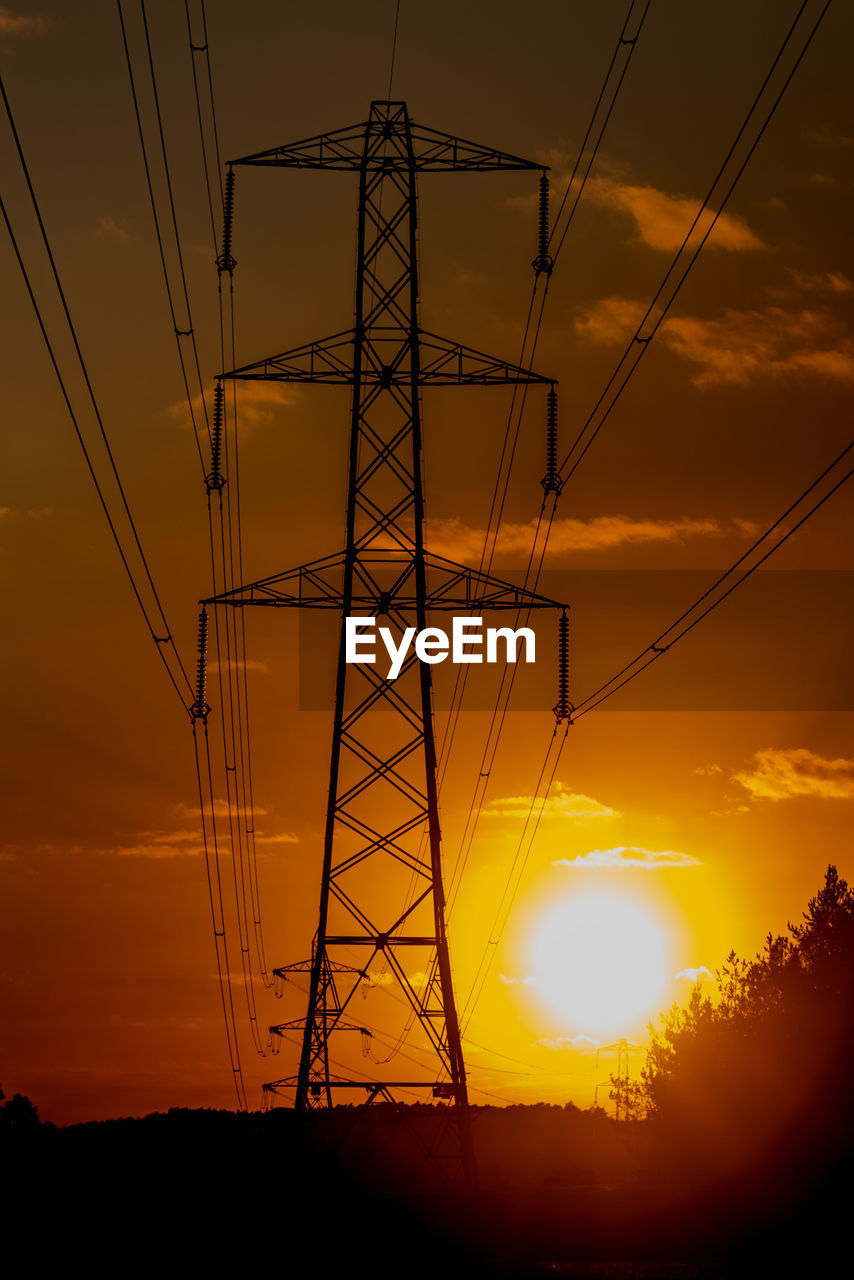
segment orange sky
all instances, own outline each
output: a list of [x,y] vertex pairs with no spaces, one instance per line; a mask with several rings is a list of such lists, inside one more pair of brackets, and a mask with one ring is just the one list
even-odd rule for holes
[[[6,426],[0,445],[0,572],[5,597],[0,1078],[58,1121],[232,1102],[198,834],[191,738],[135,610],[62,404],[6,239],[1,314]],[[554,904],[595,888],[646,904],[672,945],[672,973],[719,965],[731,947],[750,953],[803,908],[830,859],[852,874],[847,836],[854,785],[845,578],[799,573],[754,581],[613,705],[575,725],[466,1044],[475,1099],[592,1101],[596,1057],[576,1036],[609,1039],[553,1009],[529,980],[538,922]],[[648,643],[696,593],[700,572],[726,567],[848,440],[854,357],[852,341],[850,11],[834,5],[670,318],[564,496],[547,566],[576,602],[574,697]],[[75,11],[48,1],[0,7],[1,67],[87,361],[144,542],[182,651],[194,653],[197,599],[209,593],[205,507],[157,259],[115,7],[106,0]],[[726,1],[701,14],[675,0],[654,0],[596,167],[553,279],[535,367],[560,380],[564,439],[585,419],[711,180],[797,6]],[[621,3],[416,5],[403,0],[394,87],[419,122],[552,164],[556,191],[575,152],[626,9]],[[243,7],[209,0],[207,14],[224,157],[238,156],[362,119],[387,86],[393,4]],[[350,175],[241,171],[234,239],[238,364],[347,327],[352,308],[356,186]],[[279,965],[307,955],[315,918],[331,717],[299,709],[298,620],[282,611],[249,619],[260,865],[268,959]],[[423,326],[511,360],[517,359],[536,233],[530,174],[423,178],[420,205]],[[253,580],[341,547],[348,395],[339,389],[272,389],[243,399],[241,447],[246,577]],[[552,723],[546,708],[511,713],[449,930],[457,988],[463,1004],[508,873]],[[425,394],[426,475],[431,544],[445,555],[470,556],[484,529],[509,393],[463,390]],[[217,373],[216,292],[182,7],[150,0],[149,15],[204,378]],[[539,399],[531,395],[495,570],[521,569],[541,494],[543,432]],[[773,561],[774,569],[850,571],[853,504],[844,490]],[[483,709],[465,713],[441,804],[447,858],[458,849],[488,719]],[[0,130],[5,198],[65,367],[72,368],[6,127]],[[243,1059],[253,1104],[261,1082],[293,1071],[293,1055],[256,1061],[247,1037]],[[297,1016],[300,995],[281,1002],[259,993],[261,1023]],[[364,1004],[389,1035],[397,1013],[378,985]],[[137,72],[143,74],[137,6],[126,5]],[[548,708],[550,672],[540,668],[529,706]],[[670,976],[659,1007],[688,994],[689,979]],[[590,570],[682,570],[680,575],[594,574]],[[642,1042],[646,1013],[619,1030]],[[489,705],[487,676],[471,706]]]

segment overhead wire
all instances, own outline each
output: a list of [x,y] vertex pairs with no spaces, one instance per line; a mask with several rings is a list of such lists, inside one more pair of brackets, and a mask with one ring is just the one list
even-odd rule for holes
[[[187,330],[179,326],[172,287],[166,259],[163,236],[155,196],[150,162],[143,128],[139,101],[121,0],[117,0],[117,7],[136,123],[159,254],[184,387],[194,437],[203,479],[207,471],[202,451],[195,410],[181,337],[192,327],[188,321]],[[208,439],[210,443],[210,426],[205,415]]]
[[[269,987],[272,982],[266,968],[258,877],[248,693],[245,613],[225,610],[223,647],[219,612],[214,605],[214,632],[216,641],[218,686],[223,713],[222,744],[228,827],[233,853],[233,880],[246,1003],[255,1050],[264,1054],[254,990],[255,977],[250,938],[254,941],[262,982]],[[194,39],[189,0],[185,0],[185,14],[198,128],[214,255],[218,266],[218,290],[220,369],[226,369],[226,331],[230,337],[230,368],[236,366],[233,267],[220,255],[214,206],[218,204],[225,224],[227,215],[222,181],[219,137],[210,56],[205,0],[200,0],[199,9],[203,38],[201,46]],[[239,471],[237,399],[236,381],[231,379],[233,430],[229,429],[228,401],[222,396],[225,472],[231,483],[218,488],[214,502],[209,485],[207,506],[211,529],[212,571],[216,596],[217,562],[219,558],[222,591],[229,591],[243,578],[243,563]],[[210,160],[196,66],[196,53],[204,53],[207,82],[214,164]],[[226,270],[229,278],[228,319],[225,315],[222,279]],[[155,73],[148,43],[152,80]],[[214,531],[214,508],[220,535]],[[232,506],[232,490],[235,495],[235,510]]]
[[387,94],[387,99],[391,101],[391,96],[397,48],[398,31],[400,11],[400,0],[396,0],[393,28],[392,47],[391,52]]
[[[254,976],[248,936],[253,929],[263,973],[267,979],[260,929],[260,910],[254,840],[254,802],[251,782],[246,786],[244,769],[249,753],[243,742],[243,710],[235,693],[235,682],[246,681],[245,652],[245,622],[241,617],[243,662],[239,661],[236,626],[232,653],[232,620],[226,617],[226,645],[221,644],[219,614],[214,610],[218,684],[223,717],[220,724],[225,786],[225,816],[232,853],[232,876],[245,1000],[255,1048],[262,1051],[254,991]],[[228,520],[223,517],[221,489],[218,496],[219,530],[215,531],[207,469],[201,453],[194,401],[181,338],[189,338],[198,386],[198,399],[210,441],[211,427],[197,336],[193,321],[151,37],[145,1],[140,0],[140,13],[169,217],[179,275],[178,293],[182,296],[187,320],[185,330],[179,327],[175,306],[175,291],[171,281],[127,31],[121,0],[117,1],[125,57],[164,282],[175,334],[185,393],[207,491],[213,592],[230,589],[234,581],[234,541],[228,496]],[[199,46],[194,38],[189,3],[185,0],[185,15],[192,68],[194,94],[214,255],[218,256],[215,205],[224,206],[220,179],[214,199],[211,169],[195,55],[201,51],[205,56],[212,142],[217,168],[220,155],[204,0],[199,8],[204,40]],[[216,793],[211,781],[210,811],[202,815],[216,837],[218,818]],[[225,366],[225,338],[221,277],[219,292],[220,368]],[[205,716],[204,748],[210,768],[210,740]],[[251,910],[247,900],[246,858],[249,862]],[[231,455],[226,416],[226,454]],[[217,922],[213,919],[215,943],[219,949]],[[232,353],[234,348],[233,308],[231,316]],[[232,744],[230,762],[226,745],[229,736]],[[252,852],[245,850],[250,831]],[[225,969],[230,996],[231,974]]]
[[[660,312],[648,334],[642,333],[700,224],[710,207],[716,189],[726,173],[731,161],[751,122],[811,0],[803,0],[742,123],[721,164],[706,195],[619,362],[559,468],[564,483],[574,474],[610,414],[659,329],[723,212],[814,38],[832,1],[826,1],[756,133],[732,180],[720,200],[668,298],[661,305]],[[573,462],[573,455],[591,426],[627,362],[630,366],[584,446]]]
[[[713,197],[716,190],[769,85],[810,1],[803,0],[728,152],[692,224],[624,356],[561,466],[562,489],[554,494],[553,507],[537,563],[535,584],[539,578],[559,497],[567,480],[572,476],[619,398],[634,370],[653,339],[725,207],[815,36],[830,5],[830,0],[826,0],[747,151],[675,287],[649,334],[641,337],[642,329],[653,310]],[[639,352],[620,387],[594,431],[568,472],[564,470],[616,378],[623,363],[635,344],[639,345]],[[471,993],[466,1003],[471,1005],[470,1022],[478,998],[471,1004]],[[543,516],[533,542],[535,547]],[[659,655],[653,654],[651,662]]]
[[484,948],[460,1017],[461,1031],[465,1034],[488,978],[510,914],[518,892],[558,768],[569,730],[568,721],[560,738],[556,726],[544,759],[523,829],[520,835],[509,874]]
[[[629,0],[628,8],[580,146],[552,230],[549,245],[553,241],[580,168],[586,156],[584,171],[552,260],[552,268],[560,252],[595,161],[650,8],[651,1]],[[515,667],[509,675],[503,671],[461,840],[451,872],[447,902],[447,920],[451,917],[473,842],[481,807],[498,748],[516,676]],[[513,387],[478,568],[480,572],[491,572],[527,399],[528,383]],[[518,367],[530,374],[533,369],[552,271],[535,271],[520,348]],[[457,669],[448,717],[439,743],[437,784],[441,793],[459,723],[470,671],[467,665]],[[527,584],[548,497],[543,499],[525,578]],[[528,624],[531,610],[517,613],[516,626]],[[403,1042],[414,1024],[414,1014],[401,1036]],[[587,150],[598,121],[602,121],[592,147]],[[555,513],[555,495],[552,495],[549,529]],[[414,891],[414,874],[408,896]],[[636,8],[641,12],[635,26]]]
[[[0,92],[40,234],[88,396],[140,565],[162,627],[155,626],[152,612],[143,599],[143,587],[138,583],[87,445],[40,308],[6,206],[2,203],[2,214],[33,310],[90,476],[138,606],[170,681],[185,711],[189,712],[187,694],[192,701],[193,690],[174,640],[140,537],[120,475],[70,311],[4,83],[0,76]],[[172,654],[172,664],[166,657],[167,650]]]
[[[602,142],[649,11],[651,0],[640,6],[637,0],[630,0],[616,43],[570,174],[552,231],[549,244],[554,240],[579,171],[586,157],[583,175],[570,208],[553,260],[553,265],[563,246],[566,234],[577,209]],[[480,571],[490,572],[497,547],[498,532],[503,515],[526,402],[528,384],[523,384],[519,412],[514,414],[519,388],[514,386],[479,566]],[[464,870],[482,801],[501,734],[515,678],[515,668],[508,678],[504,673],[495,703],[461,843],[452,873],[452,881],[459,881]],[[519,365],[528,372],[532,372],[548,294],[551,272],[537,272],[534,279],[522,341]],[[439,752],[443,779],[452,747],[469,673],[467,665],[457,673],[448,726]],[[544,494],[525,577],[527,585],[542,523],[546,515],[548,497]],[[592,148],[588,144],[601,119]],[[636,7],[640,9],[640,17],[634,26]],[[554,498],[549,525],[554,517]],[[521,610],[515,623],[518,627],[522,615]],[[494,750],[492,746],[493,734],[497,731]]]
[[[222,661],[218,615],[215,620],[221,702],[228,714],[227,732],[232,741],[232,766],[225,760],[226,774],[235,773],[236,802],[232,803],[230,786],[226,785],[230,829],[238,831],[240,892],[242,904],[241,952],[247,956],[250,917],[261,980],[268,988],[272,983],[266,963],[258,872],[251,743],[245,613],[240,610],[239,619],[227,611],[225,621],[225,664],[228,701],[222,698]],[[194,96],[214,254],[219,268],[218,286],[220,369],[226,369],[226,330],[230,337],[230,368],[236,367],[233,259],[229,264],[225,250],[220,254],[214,205],[218,203],[225,227],[229,216],[222,184],[222,168],[205,1],[199,0],[198,13],[202,30],[202,44],[195,43],[189,0],[184,3]],[[229,435],[227,401],[223,402],[226,472],[230,480],[223,505],[223,487],[219,488],[216,499],[223,592],[243,581],[243,549],[239,465],[237,383],[231,379],[233,432]],[[213,160],[209,154],[195,54],[203,53],[207,81]],[[261,1051],[253,994],[247,996],[252,1007],[250,1017],[257,1048]],[[221,280],[227,272],[229,279],[227,321]],[[210,488],[208,492],[208,521],[214,520]],[[216,555],[211,564],[216,579]],[[249,904],[246,897],[247,878],[249,886]]]
[[821,473],[729,568],[663,632],[632,660],[585,698],[578,703],[573,712],[573,722],[592,710],[621,689],[671,648],[703,620],[745,581],[822,507],[854,474],[854,468],[850,469],[754,563],[721,594],[712,600],[702,612],[679,630],[680,624],[691,616],[761,545],[805,500],[812,491],[835,470],[841,461],[854,447],[853,439]]

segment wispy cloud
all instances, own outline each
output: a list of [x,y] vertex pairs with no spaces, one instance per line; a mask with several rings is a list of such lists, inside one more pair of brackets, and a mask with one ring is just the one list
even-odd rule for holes
[[[228,817],[230,812],[238,816],[247,816],[250,812],[248,808],[237,805],[232,805],[230,810],[227,800],[223,798],[217,798],[214,802],[214,813],[216,817]],[[188,817],[201,817],[201,808],[189,806],[182,803],[177,806],[179,814]],[[256,805],[251,811],[253,817],[266,816],[268,811],[262,807]]]
[[506,985],[535,985],[536,981],[534,977],[529,975],[524,977],[514,976],[507,976],[503,973],[499,973],[499,980]]
[[102,216],[99,220],[97,235],[101,238],[121,246],[127,245],[132,239],[130,233],[112,218],[107,216]]
[[733,775],[735,781],[757,798],[778,801],[795,797],[813,797],[831,799],[854,799],[854,758],[828,759],[808,749],[781,749],[769,748],[754,753],[752,766]]
[[50,30],[51,22],[47,17],[35,15],[21,15],[4,6],[0,6],[0,37],[27,37],[42,36]]
[[[758,378],[776,379],[813,377],[832,382],[854,382],[854,340],[847,336],[839,317],[824,309],[783,307],[775,305],[751,311],[726,310],[718,319],[679,315],[664,321],[659,331],[659,341],[676,355],[696,367],[693,383],[700,388],[721,385],[744,385]],[[635,332],[644,315],[645,305],[632,299],[613,297],[600,300],[576,321],[576,331],[593,343],[607,345],[624,342]]]
[[[590,202],[626,214],[632,221],[636,236],[648,247],[661,251],[672,252],[680,247],[700,209],[702,201],[693,197],[665,192],[651,185],[632,184],[608,177],[598,177],[588,181],[586,194]],[[719,217],[707,241],[708,248],[738,252],[761,250],[765,247],[760,239],[743,218],[724,212]],[[691,246],[706,234],[714,217],[714,210],[706,209],[700,218],[689,242]]]
[[213,661],[208,663],[208,671],[242,670],[245,666],[245,670],[257,672],[264,674],[270,674],[269,663],[258,660],[246,659],[240,663],[232,659],[223,661]]
[[[543,818],[556,817],[567,819],[574,822],[620,817],[620,812],[586,795],[572,791],[562,783],[556,781],[542,811]],[[531,794],[498,798],[492,801],[482,810],[482,816],[501,819],[527,818],[533,799]]]
[[[100,850],[99,852],[125,857],[160,859],[170,859],[184,857],[197,857],[205,852],[201,829],[177,828],[173,830],[155,830],[139,832],[131,842]],[[298,836],[290,832],[265,834],[257,833],[254,841],[259,845],[294,844],[299,842]],[[220,841],[220,854],[230,853],[230,843]]]
[[598,1050],[601,1042],[586,1035],[578,1035],[573,1037],[542,1038],[535,1041],[535,1045],[554,1051],[567,1050],[585,1051],[589,1052]]
[[705,966],[697,966],[699,967],[687,968],[677,972],[673,977],[677,980],[686,980],[694,983],[701,982],[708,980],[714,981],[714,976],[710,970]]
[[629,867],[650,870],[666,868],[679,868],[700,865],[699,860],[686,854],[670,851],[652,851],[637,847],[619,846],[609,849],[592,851],[585,854],[553,861],[553,866],[596,868],[624,868]]
[[[664,190],[648,183],[630,181],[624,171],[601,156],[599,168],[612,171],[591,178],[586,182],[585,199],[588,205],[608,209],[625,217],[635,239],[649,248],[663,252],[672,252],[680,248],[702,206],[701,198]],[[743,217],[724,212],[718,217],[706,243],[708,248],[734,252],[763,250],[767,247]],[[543,160],[550,165],[554,190],[563,190],[571,179],[572,159],[563,149],[556,148],[543,153]],[[688,248],[694,247],[709,230],[715,215],[715,210],[707,209],[700,216],[688,242]],[[531,205],[536,196],[512,197],[510,202],[517,205]]]
[[[556,519],[552,525],[549,538],[548,554],[550,558],[575,552],[604,552],[620,547],[647,544],[676,544],[699,538],[720,538],[730,535],[744,536],[746,522],[724,521],[715,518],[683,516],[677,519],[640,518],[615,514],[594,517],[588,520],[569,518]],[[450,517],[427,521],[426,542],[432,552],[463,563],[480,563],[486,534],[485,529],[467,524],[458,517]],[[524,523],[501,523],[496,547],[498,557],[529,555],[537,527],[536,520]]]
[[[237,383],[237,416],[239,429],[251,429],[274,421],[278,413],[294,405],[299,397],[299,388],[290,384],[248,381]],[[186,400],[180,400],[169,407],[169,413],[176,421],[187,422],[188,412]],[[192,398],[193,411],[200,429],[204,429],[204,417],[201,392]],[[232,398],[231,383],[226,383],[226,411],[230,423],[232,414]],[[214,392],[212,384],[204,393],[209,415],[212,410]]]
[[788,273],[796,289],[801,293],[812,293],[836,295],[846,295],[854,291],[854,283],[846,276],[840,272],[806,273],[793,268],[787,268]]
[[205,851],[200,830],[177,829],[169,831],[160,830],[146,831],[138,833],[134,843],[116,846],[110,849],[101,851],[123,857],[148,858],[157,860],[199,856]]

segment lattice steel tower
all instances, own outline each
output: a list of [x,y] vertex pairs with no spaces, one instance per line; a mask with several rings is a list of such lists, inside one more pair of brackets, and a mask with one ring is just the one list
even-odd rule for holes
[[[265,1087],[295,1091],[296,1108],[330,1106],[339,1091],[366,1090],[368,1099],[396,1100],[398,1090],[428,1089],[433,1098],[454,1103],[464,1167],[471,1167],[465,1072],[446,935],[430,667],[410,654],[397,681],[386,680],[378,667],[345,662],[344,617],[373,616],[398,638],[406,626],[425,629],[434,610],[478,616],[482,611],[557,607],[556,602],[432,554],[424,546],[421,393],[422,387],[540,383],[553,390],[552,380],[424,331],[419,326],[416,174],[542,169],[541,165],[414,124],[403,102],[376,101],[366,122],[231,162],[238,165],[353,171],[359,175],[358,236],[354,329],[223,374],[225,378],[352,386],[345,551],[216,596],[205,604],[335,609],[341,617],[319,918],[311,960],[276,970],[281,977],[298,970],[308,974],[309,996],[298,1075]],[[386,978],[422,1028],[434,1062],[401,1078],[350,1079],[330,1072],[330,1046],[339,1032],[360,1030],[351,1001],[375,964],[387,966]],[[233,172],[229,166],[225,238],[219,268],[230,271]],[[208,484],[223,484],[218,455]],[[543,227],[537,269],[545,269]]]

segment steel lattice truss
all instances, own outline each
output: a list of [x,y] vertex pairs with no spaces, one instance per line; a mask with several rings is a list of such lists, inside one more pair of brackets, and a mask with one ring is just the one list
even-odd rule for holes
[[[298,1109],[332,1105],[339,1091],[365,1090],[369,1101],[395,1098],[399,1089],[424,1089],[455,1104],[456,1158],[471,1163],[466,1080],[446,937],[430,667],[411,654],[396,681],[385,680],[372,666],[345,663],[343,618],[370,611],[399,634],[407,625],[426,628],[429,612],[558,607],[556,602],[425,551],[420,390],[424,387],[552,382],[547,378],[420,330],[418,319],[418,269],[416,239],[416,174],[420,172],[541,169],[529,161],[415,125],[402,102],[374,102],[367,122],[238,160],[236,164],[353,171],[359,174],[358,247],[354,330],[228,372],[227,378],[352,385],[345,551],[237,588],[205,603],[227,606],[307,607],[340,611],[342,616],[318,927],[311,960],[276,971],[282,978],[295,969],[308,974],[309,996],[298,1075],[265,1086],[272,1092],[294,1089]],[[371,964],[381,964],[418,1025],[434,1061],[421,1077],[351,1079],[332,1072],[337,1034],[361,1029],[351,1007],[354,996],[370,980]],[[280,1035],[295,1027],[283,1022]]]

